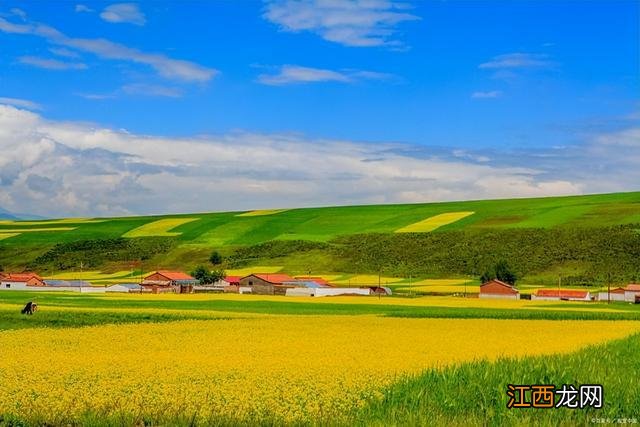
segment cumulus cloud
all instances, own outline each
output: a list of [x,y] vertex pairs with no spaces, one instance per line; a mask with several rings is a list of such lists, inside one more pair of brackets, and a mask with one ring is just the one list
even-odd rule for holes
[[257,82],[268,85],[280,85],[326,82],[353,83],[365,80],[389,80],[394,78],[394,75],[370,71],[354,70],[334,70],[305,67],[294,65],[284,65],[279,67],[276,73],[270,74],[260,74],[257,79]]
[[337,140],[321,140],[286,134],[231,133],[218,136],[183,138],[141,135],[91,125],[47,120],[38,114],[9,106],[0,106],[0,175],[0,203],[5,209],[49,216],[82,216],[251,209],[256,208],[429,201],[524,196],[542,196],[590,192],[632,190],[640,180],[640,147],[637,129],[593,136],[581,146],[558,149],[521,152],[475,152],[468,150],[439,150],[395,144],[376,144]]
[[33,56],[23,56],[17,59],[21,64],[29,65],[34,67],[47,69],[52,70],[82,70],[87,68],[86,64],[82,63],[61,61],[56,59],[49,58],[45,58]]
[[141,26],[146,23],[146,18],[136,3],[118,3],[107,6],[102,12],[100,16],[104,21],[112,23],[128,23]]
[[17,24],[12,23],[0,17],[0,31],[7,33],[33,35],[41,37],[55,45],[90,53],[104,59],[126,61],[150,66],[165,78],[194,82],[207,82],[216,75],[219,71],[188,61],[170,58],[163,54],[146,52],[101,38],[97,39],[75,38],[67,36],[53,27],[37,23]]
[[383,0],[267,0],[263,17],[269,21],[279,26],[283,31],[294,32],[308,31],[318,35],[326,40],[348,46],[362,47],[381,46],[402,46],[401,42],[393,37],[397,34],[397,26],[403,22],[419,20],[419,16],[409,13],[411,5],[406,2]]

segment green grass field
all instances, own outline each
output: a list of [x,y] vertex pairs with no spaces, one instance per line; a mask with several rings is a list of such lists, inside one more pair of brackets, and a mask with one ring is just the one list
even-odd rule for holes
[[[293,239],[327,241],[339,235],[373,232],[392,232],[439,215],[464,212],[475,212],[456,221],[442,223],[439,229],[524,227],[595,226],[635,223],[640,222],[640,192],[582,196],[454,202],[422,204],[354,206],[261,211],[240,214],[235,212],[116,218],[95,220],[79,219],[32,221],[0,221],[0,233],[22,233],[4,241],[2,245],[45,244],[83,239],[114,238],[139,230],[146,236],[161,235],[177,233],[181,242],[197,245],[247,245],[275,239]],[[62,223],[66,227],[49,227]]]
[[[394,233],[400,231],[424,233],[436,233],[459,230],[508,230],[530,228],[548,229],[563,228],[590,228],[640,223],[640,192],[564,197],[471,201],[420,204],[355,206],[212,213],[91,219],[87,218],[34,221],[0,221],[0,265],[7,270],[20,270],[30,267],[30,263],[55,245],[88,240],[114,239],[123,237],[136,239],[153,238],[170,240],[169,250],[150,252],[141,257],[135,253],[91,267],[101,274],[134,269],[147,271],[159,268],[174,268],[187,270],[206,262],[213,248],[228,256],[237,248],[264,242],[302,240],[314,242],[328,242],[339,237],[364,233]],[[257,265],[270,267],[279,266],[282,270],[296,274],[304,274],[311,270],[316,274],[337,274],[344,273],[326,250],[318,249],[256,259],[225,267],[229,269],[242,269]],[[535,273],[543,283],[553,283],[559,274],[584,270],[584,265],[575,263],[566,267],[549,266],[550,271]],[[69,275],[80,268],[81,255],[76,254],[70,265],[60,266],[54,264],[32,267],[50,275],[62,272]],[[131,263],[142,260],[142,265]],[[374,273],[365,269],[361,273]],[[425,276],[414,279],[430,278]]]

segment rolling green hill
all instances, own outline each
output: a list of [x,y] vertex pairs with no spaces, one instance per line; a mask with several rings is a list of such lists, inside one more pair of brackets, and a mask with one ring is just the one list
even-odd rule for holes
[[[85,266],[106,271],[123,270],[132,261],[143,260],[149,268],[164,267],[188,269],[198,263],[204,263],[214,248],[235,261],[230,267],[262,262],[257,265],[281,265],[294,270],[306,270],[309,265],[327,272],[337,271],[335,253],[323,246],[303,245],[305,250],[297,250],[300,241],[334,244],[351,235],[383,234],[392,237],[463,231],[473,233],[493,232],[494,240],[503,231],[527,229],[592,229],[594,233],[605,228],[640,223],[640,192],[581,196],[453,202],[418,204],[355,206],[153,216],[110,218],[85,218],[35,221],[0,220],[0,265],[15,269],[28,267],[51,272],[73,268],[81,259]],[[250,256],[245,259],[234,258],[235,251],[273,240],[287,242],[280,256]],[[114,247],[93,242],[110,239]],[[373,269],[364,265],[365,270]]]

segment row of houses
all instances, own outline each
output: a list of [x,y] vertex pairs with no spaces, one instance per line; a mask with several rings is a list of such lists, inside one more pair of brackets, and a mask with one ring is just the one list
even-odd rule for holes
[[386,287],[374,286],[350,287],[336,287],[321,277],[313,276],[299,276],[293,277],[289,275],[280,273],[253,273],[243,277],[237,276],[228,276],[223,280],[224,292],[239,293],[249,293],[261,295],[309,296],[314,297],[345,295],[392,295],[392,290]]
[[[531,296],[531,300],[562,301],[619,301],[635,303],[640,303],[640,284],[630,284],[624,288],[620,287],[593,295],[590,291],[561,289],[537,289]],[[506,299],[520,299],[520,292],[516,287],[496,279],[485,283],[480,286],[479,298]]]
[[[0,272],[0,290],[18,290],[41,291],[53,292],[58,291],[70,291],[84,293],[90,293],[119,292],[117,288],[125,285],[117,285],[106,287],[102,286],[93,286],[90,282],[82,280],[64,280],[44,279],[36,273],[31,272],[19,273],[4,273]],[[140,285],[135,284],[134,286],[140,288]]]
[[321,277],[305,276],[292,277],[286,274],[255,273],[245,276],[228,276],[217,283],[207,286],[201,286],[198,280],[188,274],[178,271],[160,270],[152,273],[143,278],[140,283],[125,283],[106,286],[94,286],[87,281],[75,280],[52,280],[44,279],[35,273],[4,274],[0,273],[0,290],[72,291],[84,293],[99,293],[110,292],[133,293],[184,293],[207,292],[246,293],[265,295],[309,296],[314,297],[344,295],[389,295],[393,292],[387,287],[372,286],[354,287],[336,287]]

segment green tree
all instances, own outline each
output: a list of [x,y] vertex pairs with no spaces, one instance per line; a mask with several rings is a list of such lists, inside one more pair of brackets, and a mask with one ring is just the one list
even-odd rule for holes
[[207,284],[212,283],[211,280],[211,274],[210,272],[205,266],[199,265],[191,272],[191,275],[195,278],[200,281],[200,284]]
[[496,279],[509,284],[514,285],[517,280],[517,276],[506,261],[502,260],[492,266],[483,273],[480,278],[481,282],[485,283],[490,281]]
[[222,269],[218,269],[210,272],[210,276],[211,282],[212,283],[218,282],[226,277],[226,272]]
[[218,251],[214,250],[211,254],[209,258],[209,262],[213,265],[219,265],[222,263],[223,259],[221,255]]

